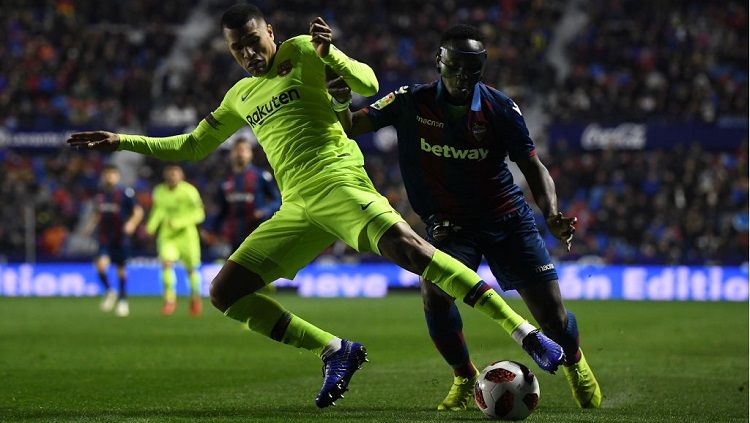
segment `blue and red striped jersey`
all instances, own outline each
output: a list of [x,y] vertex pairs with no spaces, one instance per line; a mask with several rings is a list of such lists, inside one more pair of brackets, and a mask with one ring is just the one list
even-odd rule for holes
[[96,194],[94,201],[95,212],[99,214],[98,231],[98,239],[100,244],[118,244],[125,240],[126,237],[123,230],[124,223],[131,217],[135,206],[134,189],[117,185],[109,189],[104,188]]
[[479,83],[471,107],[460,118],[451,119],[441,80],[428,84],[419,84],[402,87],[364,109],[376,129],[391,125],[396,128],[401,172],[409,200],[415,212],[426,222],[431,216],[465,222],[479,218],[502,219],[520,209],[526,204],[521,190],[514,182],[505,160],[507,155],[514,161],[526,159],[536,154],[534,145],[518,106],[508,97],[498,90]]
[[[235,243],[239,243],[262,222],[270,217],[280,207],[280,194],[274,183],[273,176],[268,172],[249,164],[242,172],[229,174],[222,184],[218,193],[220,209],[215,221],[214,231],[221,234],[227,239]],[[255,211],[260,211],[262,215],[259,219],[255,215]]]

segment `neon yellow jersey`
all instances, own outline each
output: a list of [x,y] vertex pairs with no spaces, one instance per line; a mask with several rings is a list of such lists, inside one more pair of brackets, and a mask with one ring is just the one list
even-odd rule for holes
[[163,239],[181,237],[193,237],[199,235],[196,226],[205,220],[204,207],[198,190],[188,182],[181,181],[172,190],[164,183],[155,186],[152,196],[153,203],[146,226],[147,233],[154,234],[158,229],[158,238]]
[[122,135],[120,148],[134,151],[170,160],[198,159],[204,157],[243,125],[250,125],[264,150],[273,169],[282,194],[286,194],[307,183],[311,183],[336,169],[363,165],[363,156],[356,143],[348,138],[331,107],[326,85],[325,66],[329,66],[347,82],[352,90],[366,96],[375,94],[378,89],[377,79],[370,67],[349,58],[332,45],[329,53],[323,60],[319,57],[308,35],[302,35],[290,39],[279,45],[268,72],[262,76],[245,78],[236,83],[226,94],[219,107],[202,121],[191,135],[162,138]]

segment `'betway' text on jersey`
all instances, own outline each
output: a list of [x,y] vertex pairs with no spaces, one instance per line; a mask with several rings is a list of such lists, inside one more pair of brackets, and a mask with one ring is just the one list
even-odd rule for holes
[[430,145],[424,138],[420,138],[420,144],[421,150],[431,153],[439,157],[473,160],[483,160],[488,156],[489,150],[484,148],[470,149],[457,149],[448,145]]

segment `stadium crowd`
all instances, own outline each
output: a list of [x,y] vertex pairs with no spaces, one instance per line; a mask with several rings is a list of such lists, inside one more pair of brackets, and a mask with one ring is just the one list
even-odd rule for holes
[[5,59],[0,62],[0,125],[11,129],[44,130],[65,127],[103,126],[111,128],[136,126],[146,122],[153,104],[151,89],[153,72],[169,52],[175,37],[175,28],[186,19],[192,2],[184,0],[165,2],[142,0],[130,2],[114,2],[104,7],[97,1],[40,0],[4,2],[0,23],[3,35],[0,42],[0,55]]
[[[546,60],[554,32],[567,4],[562,0],[433,2],[366,0],[354,7],[344,0],[325,1],[320,4],[299,0],[274,1],[255,1],[267,14],[279,40],[305,32],[310,17],[321,14],[334,28],[337,47],[374,68],[383,87],[435,79],[434,51],[439,32],[458,22],[476,24],[487,37],[490,58],[485,80],[513,97],[522,107],[535,98],[545,99],[546,111],[555,122],[623,120],[719,123],[738,119],[746,124],[748,112],[748,37],[747,4],[739,2],[665,1],[648,10],[633,0],[582,1],[588,22],[566,47],[571,72],[558,82],[557,70]],[[165,63],[181,27],[187,20],[194,2],[142,0],[113,3],[103,8],[95,1],[39,0],[9,2],[0,16],[0,55],[8,60],[0,61],[0,126],[6,130],[49,130],[73,128],[102,128],[137,132],[152,127],[187,127],[212,110],[232,83],[245,75],[226,52],[218,27],[190,55],[189,75],[156,74]],[[678,145],[666,150],[572,152],[555,145],[542,157],[555,179],[562,208],[580,218],[572,253],[567,253],[548,236],[555,257],[566,260],[596,257],[608,263],[740,263],[748,260],[748,154],[746,144],[739,151],[703,151],[699,145]],[[22,211],[32,209],[38,259],[81,259],[70,252],[81,251],[76,233],[107,158],[92,152],[84,155],[63,150],[36,151],[2,148],[0,152],[0,216],[8,223],[0,226],[0,259],[22,260],[27,222]],[[393,151],[368,155],[367,168],[377,187],[414,226],[422,226],[408,205]],[[188,179],[200,189],[207,207],[208,225],[216,212],[215,195],[226,161],[226,151],[219,151],[204,161],[184,165]],[[139,168],[134,186],[139,202],[148,209],[152,187],[160,181],[162,163],[148,158]],[[154,243],[140,227],[133,241],[136,253],[154,255]],[[216,15],[233,1],[203,1]],[[337,244],[329,253],[345,259],[348,250]],[[256,150],[256,163],[266,167],[262,153]]]
[[694,122],[717,122],[735,119],[746,120],[748,115],[748,20],[747,2],[658,1],[644,7],[643,2],[630,0],[611,0],[587,2],[588,23],[577,35],[567,50],[571,63],[571,72],[555,90],[550,109],[555,121],[600,121],[647,120]]

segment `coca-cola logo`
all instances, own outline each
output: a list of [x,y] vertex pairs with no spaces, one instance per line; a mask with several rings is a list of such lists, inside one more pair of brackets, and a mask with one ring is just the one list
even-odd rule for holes
[[603,128],[597,124],[589,124],[584,130],[581,137],[581,147],[586,150],[607,149],[637,150],[644,149],[646,142],[646,125],[631,123],[624,123],[613,127]]

